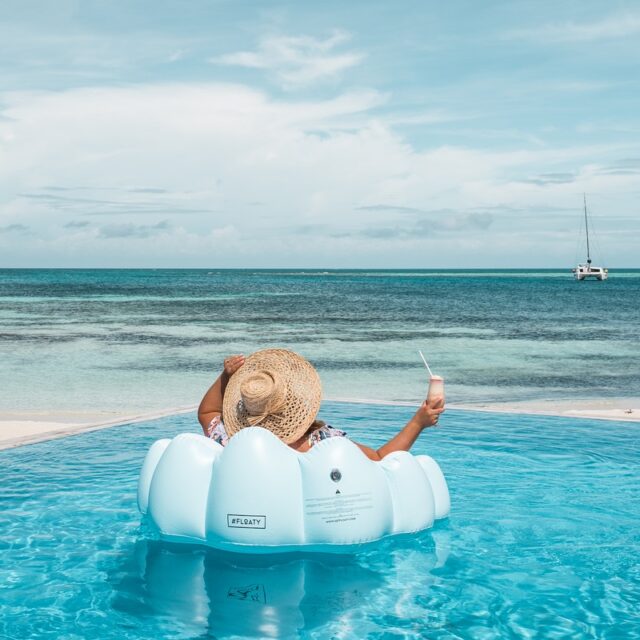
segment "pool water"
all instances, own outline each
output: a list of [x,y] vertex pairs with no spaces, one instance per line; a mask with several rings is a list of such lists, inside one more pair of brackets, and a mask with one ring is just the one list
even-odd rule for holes
[[[118,427],[0,452],[0,638],[186,638],[296,637],[309,638],[640,638],[640,488],[639,477],[640,431],[635,424],[580,419],[448,411],[438,428],[425,431],[414,450],[437,459],[450,483],[452,514],[426,533],[386,539],[352,555],[234,556],[195,546],[169,544],[156,539],[141,520],[136,505],[137,476],[147,448],[155,439],[197,429],[194,415],[173,416],[151,422]],[[330,423],[347,429],[353,438],[375,446],[384,442],[412,413],[407,407],[326,403],[320,415]]]

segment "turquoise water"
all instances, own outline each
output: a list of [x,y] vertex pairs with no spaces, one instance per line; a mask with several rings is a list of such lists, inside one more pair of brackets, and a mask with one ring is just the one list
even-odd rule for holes
[[146,270],[0,270],[0,410],[39,411],[57,410],[130,412],[196,404],[217,374],[224,356],[271,346],[285,346],[301,352],[318,367],[327,397],[417,401],[424,395],[426,377],[416,350],[422,348],[436,371],[446,377],[449,401],[462,402],[640,396],[640,271],[613,271],[609,282],[575,282],[568,271],[328,271]]
[[[448,479],[452,500],[451,518],[418,535],[389,539],[351,556],[235,557],[192,546],[174,546],[155,540],[140,521],[135,502],[137,475],[147,448],[154,439],[196,429],[195,415],[180,415],[142,424],[114,428],[0,452],[0,633],[2,639],[211,638],[266,637],[339,638],[640,638],[640,521],[640,483],[638,477],[640,434],[633,424],[602,421],[451,411],[443,416],[440,427],[423,433],[414,450],[436,457]],[[383,443],[412,413],[406,407],[326,403],[320,414],[334,425],[346,428],[354,438],[375,446]]]

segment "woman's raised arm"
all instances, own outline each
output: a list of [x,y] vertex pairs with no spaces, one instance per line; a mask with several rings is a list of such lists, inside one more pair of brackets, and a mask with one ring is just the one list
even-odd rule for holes
[[380,460],[390,453],[397,451],[408,451],[415,442],[422,431],[426,428],[436,426],[438,421],[439,415],[445,411],[442,400],[437,400],[432,406],[425,400],[414,415],[400,432],[380,448],[376,450],[356,442],[362,451],[372,460]]
[[207,430],[212,419],[221,415],[225,389],[231,375],[237,371],[244,363],[245,359],[243,355],[234,355],[224,359],[224,367],[223,371],[206,393],[202,399],[198,409],[198,419],[202,427],[204,434],[208,435]]

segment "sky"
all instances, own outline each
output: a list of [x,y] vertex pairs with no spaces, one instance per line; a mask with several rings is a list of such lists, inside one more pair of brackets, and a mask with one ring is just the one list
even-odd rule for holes
[[640,266],[640,3],[608,1],[362,1],[250,2],[246,1],[4,0],[0,4],[0,267],[347,268],[570,268],[585,258],[582,207],[585,192],[593,226],[594,262],[613,268]]

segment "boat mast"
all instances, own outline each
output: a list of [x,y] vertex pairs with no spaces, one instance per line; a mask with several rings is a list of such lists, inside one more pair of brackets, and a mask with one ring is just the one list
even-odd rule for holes
[[587,210],[586,203],[586,195],[587,194],[583,193],[584,203],[585,225],[586,234],[587,250],[587,264],[591,264],[590,251],[589,241],[588,226]]

